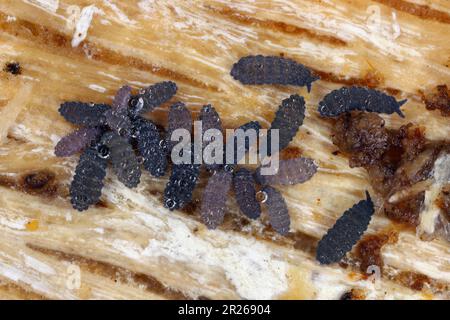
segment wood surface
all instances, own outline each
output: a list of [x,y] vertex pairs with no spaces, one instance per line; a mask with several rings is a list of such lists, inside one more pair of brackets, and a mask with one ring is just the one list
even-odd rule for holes
[[[450,134],[449,118],[442,117],[439,112],[426,110],[419,95],[441,84],[450,84],[450,2],[446,0],[320,0],[228,1],[136,0],[1,0],[0,5],[0,66],[15,60],[21,64],[21,75],[0,71],[0,299],[339,299],[346,291],[367,299],[449,299],[450,245],[444,240],[421,241],[412,230],[393,223],[380,212],[375,213],[367,234],[395,232],[399,240],[383,246],[381,254],[385,265],[381,278],[375,280],[359,270],[357,264],[321,266],[315,261],[316,242],[344,211],[364,197],[365,190],[372,190],[365,169],[348,167],[348,158],[337,153],[330,136],[331,124],[318,116],[317,104],[326,93],[347,84],[369,85],[395,94],[397,99],[410,99],[403,108],[406,118],[384,116],[388,127],[396,128],[410,122],[426,127],[426,137],[431,140],[446,140]],[[318,174],[305,184],[280,188],[288,203],[291,217],[291,233],[285,238],[267,228],[267,221],[246,221],[239,213],[231,196],[225,222],[218,230],[210,231],[201,223],[198,208],[201,185],[191,210],[170,212],[162,207],[160,199],[167,177],[155,179],[145,173],[138,188],[128,190],[109,172],[100,204],[83,213],[72,210],[68,196],[68,189],[78,156],[63,159],[54,157],[53,149],[58,139],[74,129],[57,111],[61,102],[71,100],[110,103],[116,90],[126,83],[137,89],[162,80],[174,80],[180,89],[172,101],[181,100],[196,113],[204,104],[211,103],[218,111],[226,128],[232,128],[251,120],[259,120],[267,129],[281,100],[294,93],[302,94],[307,102],[306,120],[291,145],[294,150],[317,161],[320,167]],[[304,88],[269,86],[243,86],[229,75],[230,67],[241,57],[250,54],[283,55],[307,65],[322,77],[309,95]],[[46,180],[44,186],[30,186],[29,179],[34,173]],[[150,116],[160,121],[166,120],[167,104]],[[424,286],[413,286],[407,277],[427,280]],[[371,20],[378,9],[380,20]],[[375,199],[378,209],[381,199]]]

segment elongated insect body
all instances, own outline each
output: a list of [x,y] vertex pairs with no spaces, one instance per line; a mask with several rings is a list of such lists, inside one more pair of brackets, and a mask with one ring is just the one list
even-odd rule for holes
[[408,100],[396,101],[395,98],[380,91],[363,87],[351,86],[353,87],[345,87],[333,91],[326,95],[322,101],[319,104],[318,110],[322,117],[335,117],[341,114],[355,110],[380,113],[389,114],[396,113],[402,117],[405,117],[400,108]]
[[171,210],[182,208],[192,200],[192,195],[199,177],[201,165],[199,164],[194,164],[196,155],[194,151],[194,147],[191,143],[189,148],[183,149],[183,154],[187,149],[189,154],[185,159],[190,159],[190,162],[175,164],[172,165],[172,172],[164,191],[164,203],[165,207]]
[[327,233],[320,241],[317,248],[316,259],[322,264],[328,264],[338,262],[348,253],[361,237],[366,230],[374,213],[374,206],[372,201],[368,192],[366,192],[367,199],[359,202],[349,209],[338,219],[333,227],[329,229]]
[[262,190],[266,197],[265,202],[268,211],[269,221],[273,229],[281,235],[285,235],[289,232],[290,228],[290,218],[287,206],[285,201],[283,197],[279,191],[274,188],[270,186],[265,186]]
[[305,102],[303,97],[298,95],[292,95],[288,98],[283,100],[276,113],[273,121],[272,121],[270,129],[268,133],[267,146],[268,150],[267,154],[270,156],[272,154],[271,145],[271,130],[278,130],[279,136],[279,151],[280,151],[287,147],[297,133],[305,118]]
[[134,128],[134,135],[137,142],[137,148],[143,159],[143,164],[145,169],[150,172],[150,174],[156,177],[164,176],[167,169],[168,162],[167,161],[167,149],[165,145],[165,141],[163,137],[162,138],[156,125],[151,121],[138,116],[133,122]]
[[219,115],[213,106],[209,105],[205,105],[201,110],[199,118],[200,121],[202,121],[202,131],[203,133],[210,129],[216,129],[220,131],[222,131],[222,127],[221,120]]
[[101,129],[94,127],[83,127],[65,136],[59,141],[55,147],[55,155],[58,157],[67,157],[72,155],[82,150],[87,147],[92,143],[99,139],[101,133]]
[[242,213],[248,217],[252,219],[256,219],[260,216],[261,212],[261,207],[259,202],[257,201],[256,196],[255,181],[252,172],[244,168],[242,168],[234,173],[233,180],[233,184],[235,197],[239,207]]
[[120,136],[113,132],[107,132],[102,137],[101,144],[107,147],[109,154],[107,155],[112,163],[113,169],[119,180],[126,186],[130,188],[136,187],[140,181],[141,172],[138,160],[131,146],[126,138]]
[[[200,113],[199,119],[202,123],[202,136],[204,137],[206,131],[212,129],[218,130],[222,133],[222,127],[221,120],[219,115],[213,106],[209,105],[204,105]],[[220,167],[220,164],[212,163],[211,164],[205,163],[206,169],[211,171],[216,170]],[[202,146],[203,150],[213,141],[203,141]]]
[[257,169],[256,174],[256,179],[260,184],[265,185],[291,185],[303,183],[307,181],[312,178],[317,171],[317,166],[312,159],[308,158],[301,157],[292,159],[284,160],[279,160],[279,166],[277,174],[265,175],[261,175],[261,167]]
[[201,216],[204,223],[208,229],[215,229],[223,222],[228,194],[231,187],[233,173],[221,170],[214,173],[209,179],[203,193],[201,208]]
[[68,121],[72,123],[77,125],[88,126],[99,126],[105,124],[105,112],[110,109],[110,106],[103,104],[93,104],[78,102],[64,102],[59,109],[60,114]]
[[75,174],[71,183],[70,190],[71,201],[73,208],[79,211],[87,210],[89,206],[97,203],[100,198],[102,189],[104,184],[103,181],[106,174],[107,160],[101,157],[95,147],[88,147],[80,157],[80,159],[75,171]]
[[164,81],[150,86],[141,91],[138,95],[133,96],[130,101],[131,114],[135,116],[143,113],[152,111],[155,108],[166,102],[172,98],[176,94],[177,90],[177,86],[174,82],[168,81]]
[[246,85],[252,85],[275,84],[283,85],[306,86],[308,89],[308,93],[311,89],[311,84],[320,78],[311,73],[311,71],[305,66],[290,59],[274,56],[267,56],[257,55],[255,56],[247,56],[242,58],[236,63],[233,66],[230,74],[235,79]]
[[182,208],[192,200],[192,194],[197,182],[200,171],[200,165],[190,164],[179,164],[172,166],[172,172],[169,181],[166,185],[164,193],[164,203],[165,207],[171,210]]
[[171,141],[171,138],[174,131],[178,129],[184,129],[188,131],[188,132],[192,132],[192,116],[190,110],[186,108],[185,104],[181,102],[177,102],[170,107],[168,118],[168,125],[167,136],[166,138],[169,152],[178,142],[176,141]]
[[114,99],[112,104],[112,108],[105,112],[105,116],[106,124],[114,131],[118,134],[122,135],[127,137],[131,135],[132,125],[131,120],[129,116],[128,103],[131,96],[131,88],[128,86],[124,86],[120,89],[119,89]]
[[112,103],[112,108],[115,109],[128,109],[129,107],[129,101],[131,97],[131,89],[132,88],[127,85],[125,85],[120,88],[117,92]]

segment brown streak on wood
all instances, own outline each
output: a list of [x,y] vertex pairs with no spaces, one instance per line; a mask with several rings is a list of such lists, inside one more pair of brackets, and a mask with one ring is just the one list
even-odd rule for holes
[[409,14],[414,15],[420,18],[429,20],[433,20],[448,24],[450,23],[450,16],[448,13],[433,9],[426,5],[421,5],[412,3],[402,0],[373,0],[383,4],[390,7]]
[[[17,18],[14,22],[7,22],[7,15],[0,11],[0,30],[4,31],[14,36],[18,36],[27,39],[48,49],[53,46],[58,48],[57,53],[61,55],[63,54],[70,55],[84,56],[85,53],[81,46],[74,48],[71,45],[71,39],[66,35],[50,28],[33,23],[29,21]],[[159,66],[149,64],[139,58],[128,56],[124,56],[119,53],[85,40],[83,43],[85,48],[91,52],[92,59],[115,65],[127,66],[141,70],[147,71],[159,76],[172,79],[172,80],[187,83],[193,86],[218,92],[220,90],[216,87],[192,78],[184,74]]]
[[351,77],[349,78],[331,73],[314,69],[311,68],[316,75],[320,76],[320,80],[322,80],[330,82],[343,84],[353,86],[353,85],[362,86],[366,86],[370,88],[375,88],[381,85],[380,79],[371,75],[372,74],[368,74],[363,78],[357,78]]
[[299,27],[279,21],[265,20],[261,20],[248,16],[241,12],[236,11],[228,7],[219,9],[208,6],[204,6],[208,9],[233,21],[248,25],[251,25],[263,29],[271,29],[280,32],[296,35],[303,35],[309,38],[317,40],[321,42],[326,42],[332,44],[336,46],[346,46],[347,44],[344,40],[331,36],[318,34],[307,29]]
[[19,282],[16,283],[0,281],[0,297],[4,297],[7,296],[8,298],[12,298],[20,300],[47,300],[48,298],[40,294],[30,291],[25,288],[18,285]]
[[28,243],[27,247],[35,251],[51,256],[56,257],[61,260],[69,261],[76,264],[92,273],[109,278],[116,282],[122,279],[131,278],[135,283],[144,285],[148,291],[164,296],[168,299],[179,300],[186,300],[191,298],[183,293],[169,288],[167,287],[155,278],[149,275],[141,273],[137,273],[127,269],[104,262],[61,251],[49,249],[38,246]]

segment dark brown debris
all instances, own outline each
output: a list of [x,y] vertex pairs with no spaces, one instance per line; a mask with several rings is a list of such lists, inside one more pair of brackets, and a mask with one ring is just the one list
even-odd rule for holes
[[332,138],[334,144],[338,146],[343,151],[351,154],[350,159],[350,167],[357,167],[370,165],[378,161],[389,147],[389,135],[385,127],[384,120],[378,115],[374,113],[368,113],[355,111],[353,112],[344,114],[339,117],[335,125]]
[[432,93],[427,96],[422,96],[427,109],[430,110],[440,110],[442,116],[446,117],[450,116],[450,91],[446,84],[437,86],[433,93]]
[[397,233],[393,232],[388,232],[374,235],[370,235],[363,237],[358,244],[356,248],[356,255],[360,263],[360,269],[362,273],[367,273],[368,268],[371,266],[378,266],[382,270],[384,263],[381,254],[381,250],[384,245],[389,243],[393,243],[398,240]]
[[[344,153],[349,156],[350,167],[362,167],[366,169],[369,175],[371,184],[375,191],[386,199],[396,192],[429,178],[435,161],[443,147],[442,143],[432,143],[425,138],[425,128],[409,124],[405,125],[396,130],[392,130],[385,128],[383,119],[377,114],[361,112],[352,112],[340,116],[334,124],[332,140],[334,144]],[[418,225],[419,214],[424,198],[424,192],[412,195],[408,198],[395,203],[384,202],[384,211],[387,216],[395,221],[412,226]]]
[[10,62],[6,63],[3,70],[6,72],[10,73],[14,75],[20,75],[22,71],[22,69],[19,62]]

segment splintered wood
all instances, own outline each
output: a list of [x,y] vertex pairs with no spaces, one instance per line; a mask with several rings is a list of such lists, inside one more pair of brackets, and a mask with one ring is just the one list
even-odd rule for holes
[[[93,0],[5,0],[0,2],[0,65],[20,62],[21,73],[0,72],[0,297],[23,299],[181,299],[185,298],[264,299],[336,299],[355,296],[372,299],[450,298],[450,246],[442,238],[421,241],[413,230],[395,224],[378,211],[380,203],[369,184],[367,173],[362,168],[350,168],[346,157],[337,152],[332,142],[330,120],[321,119],[316,107],[328,92],[350,84],[366,86],[394,94],[397,101],[408,99],[402,110],[406,117],[383,115],[387,128],[397,128],[409,122],[425,127],[425,136],[431,140],[446,140],[450,134],[449,118],[443,117],[438,110],[427,110],[421,99],[421,93],[429,94],[439,85],[450,85],[450,3],[446,0],[427,1],[409,0],[266,1],[220,0],[209,1]],[[57,113],[63,101],[78,101],[110,104],[116,91],[126,83],[136,90],[161,81],[175,81],[179,89],[174,100],[184,102],[196,118],[203,105],[212,104],[221,118],[223,128],[233,128],[257,119],[265,129],[270,126],[280,102],[293,94],[304,95],[306,103],[305,120],[289,147],[298,148],[302,156],[314,159],[320,169],[312,179],[302,184],[280,187],[291,217],[290,233],[285,237],[276,234],[268,225],[267,219],[249,221],[241,214],[233,196],[228,197],[224,224],[215,230],[208,230],[201,222],[198,200],[205,183],[194,194],[194,202],[185,210],[168,211],[161,200],[168,177],[153,177],[144,172],[136,189],[126,189],[109,171],[100,202],[81,215],[71,208],[68,189],[78,157],[58,158],[54,156],[54,147],[58,140],[75,129]],[[367,231],[368,235],[390,232],[398,233],[397,241],[384,245],[379,253],[384,262],[381,277],[362,272],[352,254],[340,264],[321,266],[315,259],[316,244],[345,210],[365,197],[365,189],[373,195],[376,212]],[[322,79],[313,83],[310,94],[306,87],[246,86],[231,78],[230,69],[242,56],[257,55],[286,57],[306,66]],[[166,104],[155,109],[151,117],[159,122],[166,121],[168,108]],[[33,184],[30,176],[37,174],[47,177]]]

